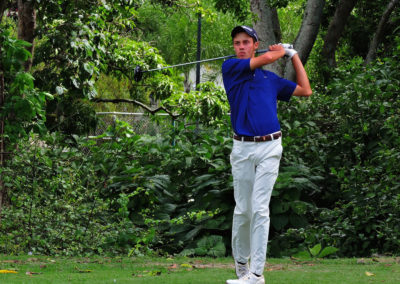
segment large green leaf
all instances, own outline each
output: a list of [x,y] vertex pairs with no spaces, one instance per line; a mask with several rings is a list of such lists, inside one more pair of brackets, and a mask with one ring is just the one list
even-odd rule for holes
[[271,223],[275,230],[280,230],[284,228],[288,223],[289,221],[289,217],[286,215],[282,215],[283,214],[279,215],[272,215],[271,218]]
[[303,228],[307,226],[308,224],[308,222],[307,217],[292,213],[289,217],[290,223],[294,228]]
[[290,203],[284,201],[279,199],[274,199],[273,201],[272,199],[270,206],[272,215],[273,214],[281,214],[287,212],[290,208]]
[[336,253],[339,249],[331,246],[326,246],[328,247],[324,247],[320,252],[318,256],[318,257],[322,258],[329,255]]

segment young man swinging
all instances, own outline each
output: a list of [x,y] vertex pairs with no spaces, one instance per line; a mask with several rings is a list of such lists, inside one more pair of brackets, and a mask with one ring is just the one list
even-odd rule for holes
[[[236,58],[226,60],[222,66],[223,81],[231,109],[231,121],[234,132],[233,146],[230,158],[232,169],[235,203],[232,230],[232,250],[238,279],[232,280],[227,280],[227,284],[265,284],[263,273],[266,257],[270,222],[269,213],[269,206],[272,190],[277,177],[282,150],[281,139],[282,135],[277,115],[277,100],[289,101],[292,96],[310,96],[312,92],[306,72],[296,51],[288,45],[275,44],[269,47],[269,51],[255,58],[255,52],[259,45],[259,39],[254,29],[246,26],[237,26],[231,32]],[[265,65],[272,63],[285,56],[290,57],[296,74],[296,83],[289,81],[261,68]]]

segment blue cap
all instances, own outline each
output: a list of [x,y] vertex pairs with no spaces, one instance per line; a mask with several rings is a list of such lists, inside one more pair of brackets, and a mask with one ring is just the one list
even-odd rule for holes
[[256,31],[254,29],[247,26],[237,26],[232,30],[231,34],[232,40],[235,36],[235,35],[241,32],[244,32],[253,38],[256,43],[259,40]]

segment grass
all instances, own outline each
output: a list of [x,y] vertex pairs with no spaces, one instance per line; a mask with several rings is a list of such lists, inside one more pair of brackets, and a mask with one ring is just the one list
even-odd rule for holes
[[[78,258],[35,256],[12,256],[0,255],[0,270],[16,271],[17,273],[0,274],[0,283],[109,283],[161,283],[165,284],[170,283],[193,283],[204,284],[225,283],[226,279],[235,278],[232,258],[213,259],[209,258],[155,258],[145,257],[127,258],[123,257],[111,258],[104,257]],[[290,284],[324,284],[349,283],[353,284],[362,283],[400,283],[400,258],[389,257],[372,259],[295,260],[291,259],[268,259],[264,274],[267,284],[281,283]]]

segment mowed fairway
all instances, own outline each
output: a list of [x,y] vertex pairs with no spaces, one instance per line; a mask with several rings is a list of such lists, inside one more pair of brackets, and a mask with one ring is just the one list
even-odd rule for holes
[[[168,258],[142,257],[126,258],[116,257],[112,258],[104,257],[77,258],[37,256],[11,256],[1,255],[0,260],[0,283],[161,283],[196,283],[200,284],[211,283],[225,283],[226,279],[235,277],[232,258],[221,258],[217,259],[207,258]],[[268,259],[264,274],[267,284],[282,283],[306,284],[363,283],[400,283],[400,258],[390,257],[383,258],[314,260],[278,259]]]

